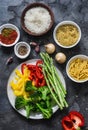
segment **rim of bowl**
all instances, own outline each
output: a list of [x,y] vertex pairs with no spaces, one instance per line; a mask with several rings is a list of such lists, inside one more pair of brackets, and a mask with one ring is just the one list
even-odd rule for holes
[[[58,23],[55,28],[53,34],[54,39],[57,44],[58,45],[63,48],[71,48],[77,45],[79,42],[81,38],[81,34],[82,36],[81,31],[81,30],[78,24],[73,21],[63,21],[59,23]],[[70,24],[76,26],[79,32],[79,37],[76,43],[72,45],[68,46],[63,46],[61,43],[60,45],[60,41],[59,43],[56,37],[56,34],[57,28],[61,26],[62,25],[67,25],[65,24]]]
[[[21,41],[22,42],[18,42],[14,47],[14,52],[17,57],[21,59],[24,59],[28,57],[31,51],[31,47],[30,46],[27,42]],[[26,46],[28,50],[27,53],[28,54],[23,55],[23,56],[18,53],[18,48],[23,45]]]
[[[49,6],[43,3],[42,3],[34,2],[36,3],[32,3],[26,6],[22,13],[21,18],[21,25],[24,31],[30,35],[35,36],[40,36],[46,34],[52,27],[54,23],[54,16],[53,12]],[[32,32],[26,28],[24,23],[24,19],[25,13],[30,9],[35,7],[42,7],[48,10],[49,13],[51,17],[51,22],[49,28],[45,31],[41,33],[37,34],[37,33]]]
[[69,59],[69,61],[67,63],[66,68],[66,72],[69,78],[73,81],[77,83],[83,83],[87,81],[88,81],[88,79],[82,80],[78,81],[80,80],[77,80],[70,76],[69,72],[68,71],[69,66],[71,62],[75,59],[79,58],[83,59],[87,59],[88,61],[88,56],[87,55],[79,54],[77,55],[76,55]]
[[18,41],[20,37],[20,32],[17,26],[16,26],[13,24],[7,23],[0,26],[0,34],[3,28],[4,29],[6,27],[12,28],[12,29],[16,30],[16,31],[18,35],[14,43],[8,45],[3,43],[0,41],[0,44],[5,47],[11,47],[15,45]]

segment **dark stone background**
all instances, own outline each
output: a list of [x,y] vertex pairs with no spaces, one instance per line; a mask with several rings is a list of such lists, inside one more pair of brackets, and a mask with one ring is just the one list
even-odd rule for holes
[[[44,44],[48,43],[49,42],[53,42],[56,46],[57,47],[56,52],[52,55],[53,59],[56,53],[57,52],[61,51],[65,53],[67,57],[67,60],[65,64],[61,65],[60,65],[55,62],[55,65],[60,69],[64,76],[66,81],[67,89],[67,99],[69,106],[69,108],[62,111],[58,110],[52,117],[51,119],[47,120],[35,120],[27,119],[23,117],[14,110],[11,106],[8,100],[7,93],[7,82],[10,75],[14,68],[19,64],[26,60],[35,58],[39,58],[39,54],[36,53],[33,48],[30,55],[27,59],[23,60],[19,60],[14,54],[14,52],[13,47],[9,48],[5,48],[0,46],[0,130],[62,130],[61,121],[61,120],[69,111],[74,110],[81,112],[84,116],[85,120],[85,125],[87,128],[88,124],[88,82],[82,84],[78,84],[73,82],[67,77],[66,70],[66,64],[69,59],[73,56],[77,54],[86,54],[88,57],[88,0],[0,0],[0,25],[4,24],[5,23],[11,23],[16,25],[20,30],[21,35],[20,40],[21,41],[25,41],[29,43],[30,41],[34,41],[40,44],[40,51],[44,51]],[[29,36],[29,35],[22,30],[20,21],[20,17],[24,8],[30,3],[32,3],[33,2],[42,2],[48,4],[51,8],[54,14],[55,20],[54,26],[53,27],[50,32],[43,36],[37,38]],[[81,28],[82,32],[82,36],[81,40],[77,46],[71,49],[63,49],[56,45],[56,44],[53,39],[53,30],[56,24],[64,20],[72,20],[76,22]],[[11,65],[6,65],[6,63],[7,59],[12,56],[13,57],[13,61]]]

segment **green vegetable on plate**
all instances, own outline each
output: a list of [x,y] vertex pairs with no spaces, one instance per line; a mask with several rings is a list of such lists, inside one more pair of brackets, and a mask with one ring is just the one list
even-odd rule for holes
[[40,112],[38,113],[42,113],[43,117],[47,119],[48,119],[52,116],[53,112],[53,106],[59,105],[57,106],[59,107],[61,111],[62,110],[66,107],[68,107],[68,104],[65,98],[66,98],[66,94],[67,94],[66,90],[63,85],[61,81],[57,71],[56,68],[53,63],[53,59],[46,53],[40,53],[40,55],[43,61],[43,64],[38,64],[41,66],[44,76],[44,77],[46,81],[46,85],[41,87],[34,87],[36,86],[32,85],[32,81],[27,81],[24,87],[26,93],[27,91],[28,95],[27,99],[23,99],[25,98],[22,96],[17,96],[15,100],[15,107],[17,110],[24,109],[25,109],[26,113],[26,116],[28,119],[32,111],[34,113]]
[[29,118],[30,114],[30,112],[40,112],[42,113],[44,118],[50,118],[52,115],[52,106],[54,105],[52,96],[47,86],[42,86],[44,87],[37,88],[32,85],[31,81],[27,81],[25,85],[25,91],[30,93],[28,94],[30,95],[28,99],[27,100],[25,99],[21,96],[17,96],[15,102],[15,107],[17,110],[22,109],[24,108],[26,111],[26,117]]
[[68,107],[68,105],[65,99],[67,91],[66,93],[66,91],[61,81],[60,80],[59,75],[58,77],[58,73],[53,63],[53,59],[46,53],[40,53],[40,55],[44,63],[42,64],[44,65],[41,65],[43,69],[44,76],[48,87],[50,91],[53,98],[60,109],[63,110],[64,107]]

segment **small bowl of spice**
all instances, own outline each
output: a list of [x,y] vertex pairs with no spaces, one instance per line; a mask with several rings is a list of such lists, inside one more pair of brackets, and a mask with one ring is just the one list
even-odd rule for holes
[[21,59],[24,59],[28,57],[30,53],[31,49],[30,45],[27,43],[22,41],[18,43],[14,46],[14,51],[16,56]]
[[49,6],[43,3],[39,3],[35,2],[36,3],[32,3],[30,4],[23,10],[21,18],[21,23],[23,30],[29,34],[29,35],[36,36],[40,36],[47,33],[51,28],[53,26],[54,20],[54,16],[52,11]]
[[71,21],[64,21],[58,24],[57,25],[54,30],[53,35],[54,39],[57,44],[58,45],[63,48],[71,48],[77,45],[79,42],[81,38],[81,29],[80,28],[75,22]]
[[76,55],[71,58],[68,62],[66,66],[66,71],[69,78],[73,81],[78,83],[82,83],[88,81],[88,56],[81,54],[77,55]]
[[1,26],[0,27],[0,44],[5,47],[10,47],[16,44],[18,41],[20,37],[20,32],[18,28],[14,25],[9,23],[5,24]]

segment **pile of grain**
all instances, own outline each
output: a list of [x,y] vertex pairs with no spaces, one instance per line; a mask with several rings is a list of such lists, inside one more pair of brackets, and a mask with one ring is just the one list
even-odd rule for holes
[[68,24],[64,25],[63,25],[59,27],[58,28],[56,34],[56,35],[58,42],[64,46],[68,46],[72,45],[76,43],[79,37],[79,32],[76,26]]
[[51,17],[47,9],[46,9],[42,7],[36,7],[29,9],[26,13],[24,19],[25,27],[32,32],[38,34],[42,33],[48,29],[50,25],[51,21]]

